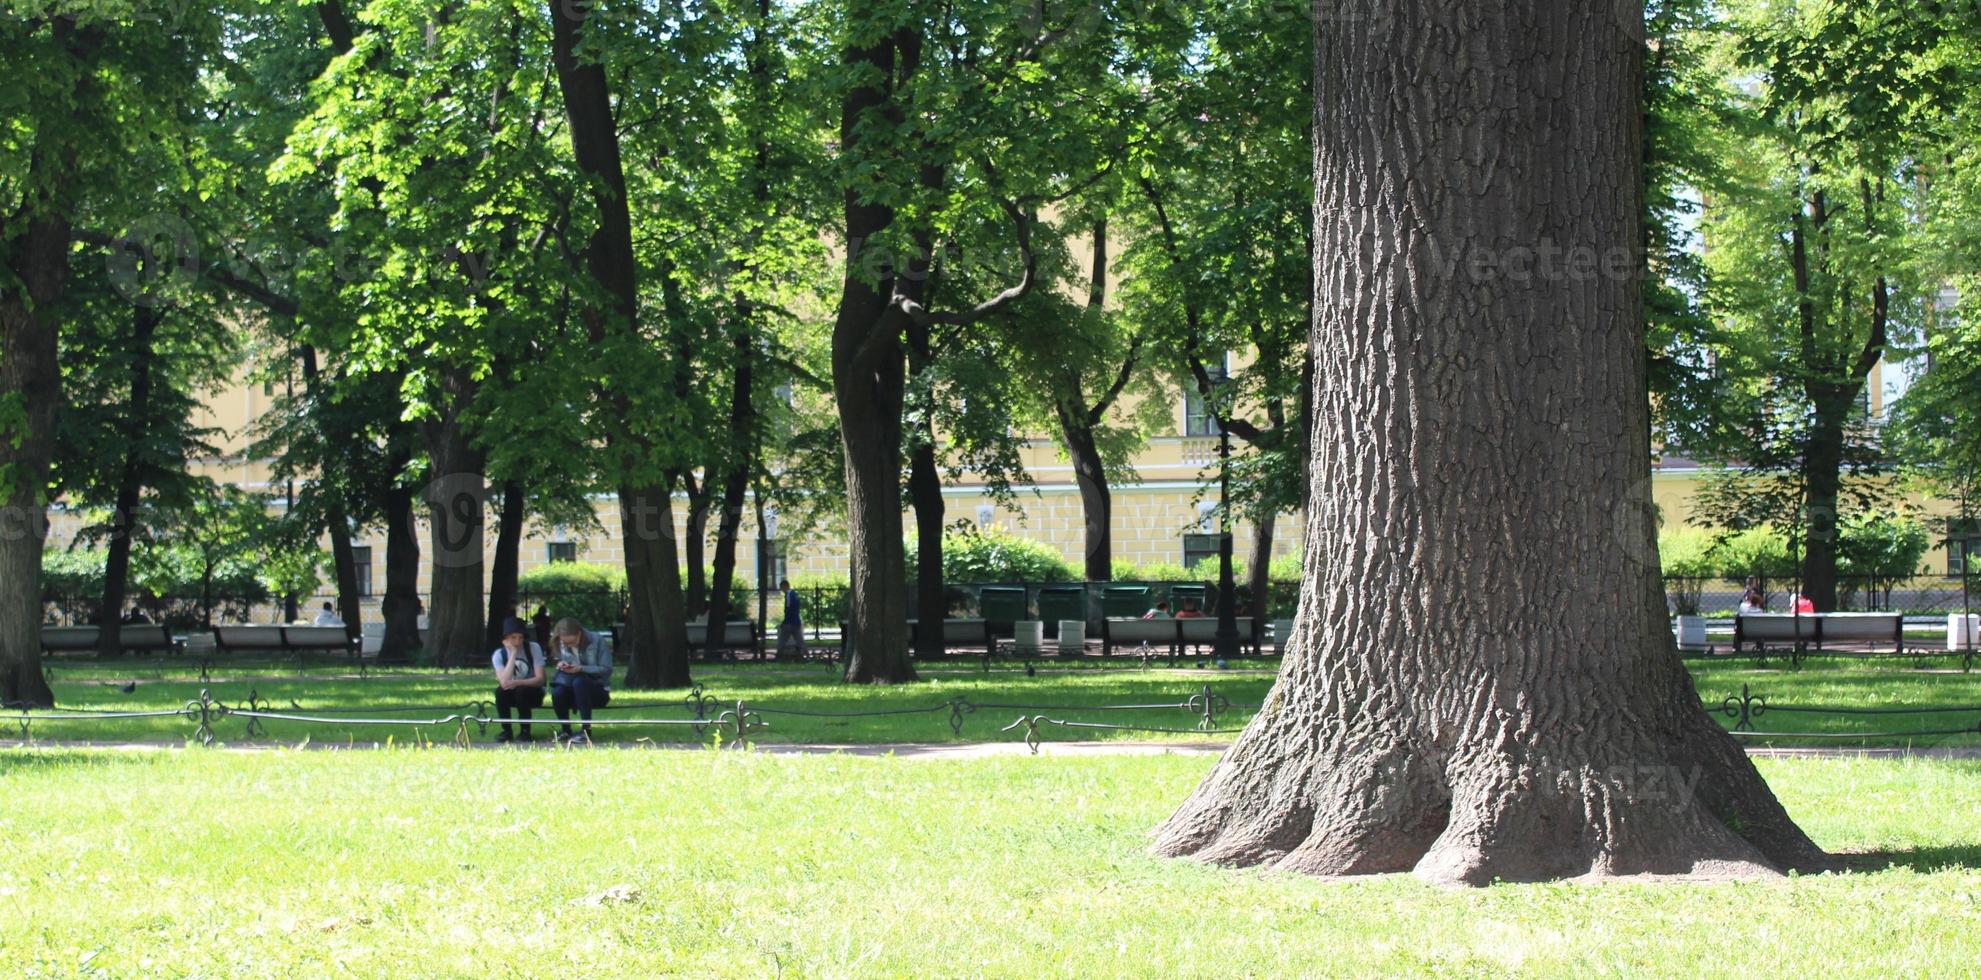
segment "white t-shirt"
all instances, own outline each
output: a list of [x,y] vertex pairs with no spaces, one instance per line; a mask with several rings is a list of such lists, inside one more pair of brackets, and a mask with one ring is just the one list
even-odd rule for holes
[[318,612],[313,621],[314,626],[341,626],[346,625],[333,610],[325,609]]
[[[528,641],[525,650],[519,659],[518,670],[513,679],[520,681],[534,680],[545,663],[542,648],[533,641]],[[492,665],[499,675],[508,662],[509,652],[507,646],[498,646],[493,653],[491,660]]]

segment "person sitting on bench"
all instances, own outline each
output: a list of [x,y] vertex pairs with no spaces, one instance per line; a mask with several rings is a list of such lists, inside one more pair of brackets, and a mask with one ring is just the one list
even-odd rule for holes
[[[534,742],[530,722],[533,710],[542,707],[547,679],[544,652],[538,644],[528,638],[526,625],[515,616],[504,620],[502,645],[492,654],[492,663],[498,683],[495,699],[498,716],[502,721],[496,742]],[[512,709],[521,720],[520,738],[513,737],[510,722]]]
[[[590,745],[592,710],[607,706],[610,699],[609,682],[612,669],[612,654],[604,638],[599,634],[586,630],[574,619],[564,618],[557,623],[553,631],[557,654],[556,672],[551,680],[553,709],[562,726],[558,740],[568,745]],[[568,720],[574,707],[583,723],[581,733],[574,736]]]

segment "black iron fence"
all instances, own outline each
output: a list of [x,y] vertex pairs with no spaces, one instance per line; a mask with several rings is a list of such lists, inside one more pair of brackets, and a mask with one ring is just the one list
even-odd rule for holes
[[[859,711],[832,711],[721,700],[698,685],[679,701],[614,703],[597,709],[586,727],[687,731],[731,748],[746,745],[751,734],[773,728],[770,718],[785,717],[840,721],[907,716],[938,717],[954,737],[961,737],[969,718],[981,711],[1053,712],[1021,715],[1000,732],[1020,731],[1034,754],[1039,750],[1041,730],[1051,728],[1196,735],[1236,734],[1237,728],[1221,727],[1234,712],[1255,712],[1261,705],[1237,705],[1206,684],[1174,701],[1124,704],[1057,705],[973,700],[959,696],[925,704]],[[458,705],[325,707],[310,709],[293,700],[285,709],[250,691],[246,698],[229,704],[203,691],[177,709],[141,711],[41,708],[13,702],[0,704],[8,714],[0,722],[16,726],[20,742],[32,743],[37,725],[62,729],[75,724],[100,724],[107,721],[178,718],[188,723],[187,742],[205,747],[221,743],[221,723],[240,720],[239,737],[249,739],[267,736],[266,721],[312,727],[405,729],[416,735],[416,744],[434,744],[425,733],[438,729],[456,746],[466,747],[487,734],[489,726],[523,722],[499,717],[493,699],[479,698]],[[1073,713],[1180,712],[1191,718],[1190,727],[1069,720],[1053,716]],[[623,717],[633,711],[680,711],[683,717]],[[563,724],[536,717],[529,724]]]
[[[1965,585],[1961,576],[1929,575],[1899,577],[1839,576],[1837,609],[1822,611],[1857,612],[1877,611],[1929,616],[1981,610],[1981,577],[1970,576]],[[1665,584],[1669,610],[1675,615],[1732,616],[1737,611],[1746,588],[1746,580],[1706,577],[1666,576]],[[1759,582],[1768,611],[1789,612],[1789,596],[1798,586],[1792,578],[1759,578]]]

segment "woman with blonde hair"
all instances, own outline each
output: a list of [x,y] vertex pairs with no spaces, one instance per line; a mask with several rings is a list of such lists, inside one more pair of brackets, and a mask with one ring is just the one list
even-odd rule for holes
[[[557,660],[551,691],[554,712],[561,725],[558,741],[568,745],[590,745],[592,710],[608,706],[610,699],[611,649],[602,635],[585,629],[574,619],[566,618],[557,622],[552,631]],[[568,718],[574,708],[581,719],[581,733],[574,736]]]

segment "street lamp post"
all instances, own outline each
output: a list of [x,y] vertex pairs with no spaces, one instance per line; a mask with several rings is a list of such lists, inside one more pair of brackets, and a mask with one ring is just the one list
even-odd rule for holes
[[1214,635],[1213,654],[1220,661],[1237,656],[1240,651],[1240,640],[1236,623],[1232,533],[1228,499],[1230,443],[1229,431],[1219,417],[1219,512],[1220,518],[1218,608],[1216,630]]

